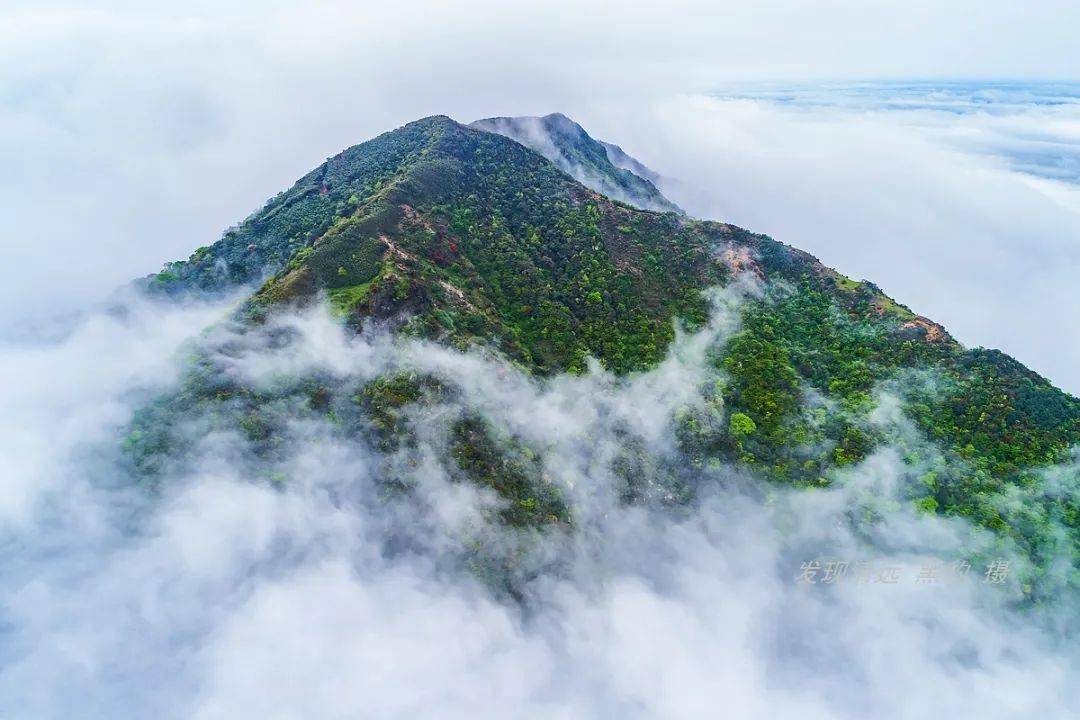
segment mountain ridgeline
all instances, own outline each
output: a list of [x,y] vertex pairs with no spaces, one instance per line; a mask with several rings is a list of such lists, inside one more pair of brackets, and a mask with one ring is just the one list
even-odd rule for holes
[[538,152],[584,185],[611,198],[648,210],[682,212],[677,206],[665,197],[656,187],[660,180],[660,176],[616,145],[594,139],[579,125],[560,113],[539,117],[493,117],[472,122],[470,127],[504,135]]
[[[665,358],[680,326],[691,334],[707,326],[712,311],[707,290],[750,280],[737,332],[711,349],[700,401],[672,416],[678,458],[651,458],[633,441],[617,461],[626,477],[627,503],[650,497],[650,486],[667,502],[692,502],[697,477],[718,463],[785,486],[825,487],[880,448],[894,447],[913,470],[904,495],[919,512],[963,516],[1018,547],[1032,560],[1034,588],[1064,552],[1072,564],[1066,582],[1076,586],[1080,541],[1080,508],[1076,494],[1047,490],[1047,474],[1068,466],[1080,439],[1080,402],[999,351],[963,348],[939,325],[891,299],[870,283],[850,280],[797,249],[728,224],[690,219],[658,191],[647,169],[614,146],[598,142],[563,115],[540,118],[493,118],[465,126],[441,115],[420,120],[344,151],[326,161],[218,241],[141,282],[147,293],[163,298],[222,293],[257,284],[234,321],[252,332],[285,311],[325,302],[342,323],[355,329],[387,327],[400,338],[424,338],[464,351],[495,352],[540,381],[565,373],[584,373],[592,359],[617,376],[653,369]],[[283,397],[302,397],[304,411],[373,431],[376,446],[390,455],[410,445],[410,410],[464,391],[450,378],[396,371],[344,391],[324,378],[298,378],[273,395],[221,376],[207,352],[193,367],[181,392],[158,400],[135,417],[127,444],[138,472],[159,479],[187,442],[176,429],[176,418],[202,411],[212,423],[243,427],[254,453],[272,467]],[[491,487],[508,501],[503,520],[519,527],[573,526],[573,513],[545,478],[543,450],[504,436],[477,412],[447,420],[447,460],[463,478]],[[885,394],[897,400],[911,435],[874,422]],[[1049,530],[1068,527],[1065,541]]]

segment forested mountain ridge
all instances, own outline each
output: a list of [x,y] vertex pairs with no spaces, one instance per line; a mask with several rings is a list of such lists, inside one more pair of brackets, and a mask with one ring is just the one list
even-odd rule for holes
[[[436,116],[409,124],[330,158],[218,241],[142,283],[153,296],[216,292],[261,280],[236,322],[256,328],[284,310],[326,301],[342,321],[360,330],[366,323],[388,327],[399,336],[427,338],[464,350],[477,346],[495,350],[538,378],[586,371],[590,357],[618,376],[655,368],[671,347],[677,323],[692,333],[708,325],[711,310],[707,290],[748,278],[755,289],[740,306],[740,330],[711,351],[709,365],[715,381],[701,388],[702,402],[673,416],[680,462],[654,462],[631,447],[624,458],[628,500],[642,495],[641,482],[663,488],[665,498],[692,498],[695,473],[715,462],[738,466],[771,482],[810,487],[823,486],[885,445],[902,447],[906,462],[921,470],[906,495],[921,511],[965,516],[1020,545],[1040,568],[1061,548],[1044,530],[1052,521],[1072,528],[1066,543],[1075,561],[1080,548],[1080,512],[1075,495],[1043,492],[1040,468],[1068,462],[1080,439],[1080,402],[999,351],[963,349],[941,326],[890,299],[871,283],[851,281],[800,250],[730,225],[632,207],[585,187],[540,154],[509,138]],[[212,363],[197,365],[182,393],[159,401],[136,418],[128,443],[134,463],[151,476],[183,442],[171,429],[173,417],[214,407],[212,422],[244,426],[256,452],[272,459],[281,399],[218,380]],[[509,501],[506,521],[522,525],[572,522],[557,493],[539,482],[542,449],[518,447],[477,415],[452,420],[448,442],[455,466],[470,479],[493,487]],[[383,447],[396,451],[409,443],[408,410],[453,394],[451,379],[413,374],[387,374],[349,395],[356,423],[373,425]],[[884,392],[896,398],[921,440],[897,436],[874,422]],[[281,392],[310,398],[306,411],[345,413],[331,401],[337,390],[307,377]],[[1025,493],[1021,508],[1004,500]]]

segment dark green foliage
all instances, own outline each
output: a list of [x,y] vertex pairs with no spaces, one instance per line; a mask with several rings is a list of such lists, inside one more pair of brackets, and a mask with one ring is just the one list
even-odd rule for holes
[[507,503],[501,514],[504,521],[512,525],[522,526],[569,521],[569,512],[556,488],[543,480],[539,460],[531,451],[507,438],[496,441],[491,427],[478,417],[469,416],[456,421],[451,430],[451,456],[469,480],[483,486],[492,487]]
[[1065,452],[1080,436],[1080,401],[1056,389],[1045,380],[999,351],[976,349],[960,355],[951,371],[952,378],[936,393],[912,393],[911,410],[918,423],[932,436],[950,444],[956,452],[966,457],[980,459],[984,467],[996,476],[1010,476],[1023,468],[1063,460]]
[[[723,276],[720,268],[709,261],[700,244],[673,219],[655,215],[641,224],[641,236],[615,240],[605,231],[614,220],[605,220],[604,213],[618,215],[626,211],[606,203],[590,202],[578,207],[553,207],[552,219],[539,226],[526,225],[516,228],[510,222],[472,223],[463,230],[460,245],[470,267],[462,268],[463,275],[473,275],[474,290],[494,306],[506,334],[521,347],[523,356],[541,372],[581,368],[585,355],[595,356],[614,371],[622,372],[654,365],[663,355],[673,335],[672,319],[679,314],[691,324],[700,324],[706,315],[706,303],[697,290]],[[661,256],[648,253],[649,243],[664,238],[670,249]],[[646,261],[638,275],[618,271],[619,263]],[[475,216],[475,210],[469,208],[457,218]]]
[[[767,314],[748,315],[745,329],[729,341],[722,366],[732,377],[728,395],[728,404],[745,412],[760,435],[767,441],[776,443],[783,422],[800,407],[799,377],[792,366],[788,353],[777,341],[774,329],[776,318]],[[749,424],[741,423],[744,431],[749,429]]]
[[445,385],[433,376],[414,373],[399,373],[380,377],[365,386],[360,394],[354,399],[366,410],[368,418],[378,434],[380,448],[385,451],[395,450],[403,443],[412,444],[412,428],[406,416],[408,406],[423,401],[429,404],[442,399],[448,391]]

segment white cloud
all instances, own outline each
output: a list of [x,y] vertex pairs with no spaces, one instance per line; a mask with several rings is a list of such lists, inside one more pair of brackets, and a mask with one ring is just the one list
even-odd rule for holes
[[0,398],[0,457],[3,463],[4,489],[0,496],[0,526],[19,526],[34,516],[35,506],[43,494],[63,488],[72,493],[80,492],[82,487],[70,484],[70,475],[83,458],[71,459],[52,447],[68,448],[101,440],[129,421],[131,395],[147,385],[164,386],[175,379],[175,352],[221,314],[221,304],[180,309],[141,304],[131,306],[128,312],[92,313],[62,334],[63,341],[27,341],[0,345],[0,373],[5,389]]

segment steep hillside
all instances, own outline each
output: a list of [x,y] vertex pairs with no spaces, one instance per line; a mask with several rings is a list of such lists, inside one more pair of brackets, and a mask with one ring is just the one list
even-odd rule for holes
[[[389,328],[400,338],[422,338],[463,350],[497,352],[537,379],[586,371],[591,357],[616,376],[657,367],[672,347],[677,325],[704,338],[717,309],[708,289],[723,288],[738,295],[738,331],[711,344],[697,398],[670,417],[678,441],[673,456],[655,456],[631,438],[613,465],[625,477],[627,501],[657,493],[668,502],[689,502],[704,470],[722,463],[775,483],[808,487],[830,486],[875,452],[889,447],[911,469],[902,496],[921,512],[965,516],[1021,547],[1039,569],[1062,553],[1061,539],[1048,528],[1064,523],[1074,576],[1080,553],[1080,513],[1076,496],[1046,489],[1044,467],[1068,461],[1080,438],[1080,402],[1000,352],[964,349],[940,326],[895,302],[870,283],[851,281],[803,252],[734,226],[628,207],[578,183],[540,154],[504,136],[434,116],[405,126],[333,157],[217,242],[144,282],[153,295],[216,291],[268,276],[238,315],[236,333],[251,334],[287,312],[328,303],[338,318],[355,328]],[[210,427],[241,427],[272,474],[278,435],[296,413],[332,416],[356,433],[372,427],[378,448],[393,454],[415,446],[412,414],[468,395],[453,377],[390,369],[375,379],[346,385],[320,377],[291,377],[271,392],[246,385],[222,371],[219,348],[199,354],[182,392],[154,403],[136,418],[128,443],[132,461],[146,476],[157,477],[188,450],[176,418],[202,413]],[[573,522],[556,486],[548,486],[544,449],[506,435],[475,409],[447,418],[443,446],[457,471],[507,498],[506,522],[524,526]]]

